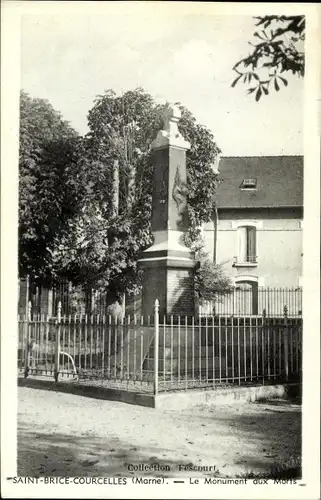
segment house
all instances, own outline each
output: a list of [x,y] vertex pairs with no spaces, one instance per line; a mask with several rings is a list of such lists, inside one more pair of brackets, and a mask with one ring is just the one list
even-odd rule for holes
[[302,256],[303,202],[303,156],[263,156],[261,157],[222,157],[219,164],[219,170],[221,182],[216,191],[216,215],[213,221],[204,226],[205,245],[207,250],[217,263],[224,263],[225,270],[233,279],[236,286],[251,289],[253,294],[254,308],[253,313],[257,307],[257,291],[259,287],[288,288],[302,287]]

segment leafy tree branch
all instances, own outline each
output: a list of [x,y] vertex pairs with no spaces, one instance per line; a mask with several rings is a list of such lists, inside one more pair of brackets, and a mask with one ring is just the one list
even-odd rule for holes
[[271,90],[279,91],[282,86],[287,86],[288,82],[285,76],[288,72],[299,77],[304,77],[305,67],[304,42],[305,38],[305,16],[265,16],[263,17],[256,17],[256,26],[261,28],[253,33],[255,42],[249,42],[252,48],[252,52],[247,56],[243,58],[234,65],[233,69],[237,75],[231,86],[234,87],[239,83],[245,83],[248,87],[247,93],[255,95],[255,98],[258,102],[262,96],[268,95]]

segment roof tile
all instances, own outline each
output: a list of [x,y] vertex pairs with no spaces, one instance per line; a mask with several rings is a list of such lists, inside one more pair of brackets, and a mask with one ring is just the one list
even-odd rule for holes
[[[216,193],[216,203],[218,208],[289,207],[303,207],[303,156],[262,156],[260,157],[221,157],[219,165],[220,178],[221,182],[218,187]],[[256,177],[257,181],[257,187],[255,190],[251,189],[241,189],[242,180]]]

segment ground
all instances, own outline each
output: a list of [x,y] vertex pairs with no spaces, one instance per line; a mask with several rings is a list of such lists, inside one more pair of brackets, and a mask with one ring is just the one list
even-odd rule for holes
[[[135,474],[141,476],[163,476],[168,477],[213,475],[234,476],[250,472],[267,473],[274,464],[283,465],[301,456],[301,406],[297,403],[280,400],[266,402],[179,411],[147,408],[124,403],[93,399],[80,396],[23,387],[19,387],[18,444],[18,474],[26,476],[131,476]],[[140,464],[155,464],[170,467],[170,472],[150,470],[135,472],[131,468]],[[196,466],[213,466],[212,470],[190,473],[179,467],[189,464]]]

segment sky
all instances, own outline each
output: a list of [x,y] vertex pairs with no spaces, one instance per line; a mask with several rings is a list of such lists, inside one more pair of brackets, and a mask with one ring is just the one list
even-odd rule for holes
[[247,95],[245,86],[241,84],[231,89],[231,84],[235,77],[232,68],[236,62],[249,53],[254,26],[253,17],[246,16],[191,14],[183,9],[142,9],[137,3],[125,9],[121,3],[108,3],[107,8],[101,14],[73,14],[61,11],[59,15],[31,14],[23,16],[21,26],[21,87],[32,96],[46,98],[81,135],[87,132],[87,115],[96,96],[111,88],[120,93],[140,86],[153,95],[157,102],[179,101],[189,108],[200,123],[210,128],[224,156],[280,155],[303,154],[303,81],[289,75],[289,86],[264,98],[257,103],[252,95]]

